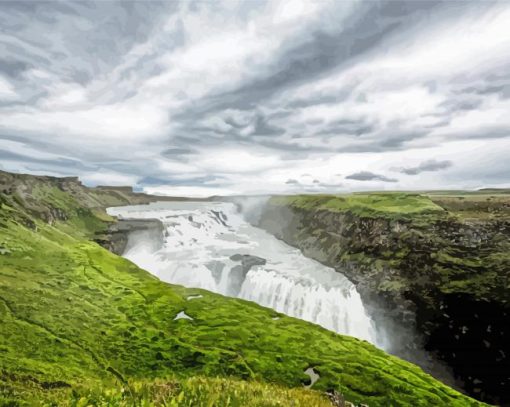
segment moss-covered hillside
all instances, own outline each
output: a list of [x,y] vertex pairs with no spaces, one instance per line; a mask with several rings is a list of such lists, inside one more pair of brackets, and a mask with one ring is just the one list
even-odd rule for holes
[[326,195],[308,195],[286,196],[276,196],[271,199],[270,203],[273,205],[280,205],[298,209],[314,210],[315,211],[326,210],[334,212],[355,214],[361,217],[382,217],[392,219],[401,219],[417,217],[429,215],[436,216],[444,213],[444,209],[426,197],[418,194],[400,193],[360,193],[340,196]]
[[[16,180],[16,188],[1,190],[0,200],[0,404],[112,405],[158,405],[206,405],[206,397],[214,405],[289,405],[316,406],[328,405],[329,401],[320,391],[335,390],[349,401],[376,406],[468,406],[483,405],[438,382],[417,367],[385,353],[365,342],[336,334],[309,323],[284,316],[250,302],[224,297],[204,291],[165,284],[128,261],[109,252],[88,239],[104,228],[107,219],[102,211],[90,208],[85,197],[76,197],[69,186],[62,188],[58,180],[29,177],[31,192],[19,193],[25,181]],[[311,367],[321,376],[310,391],[302,388],[309,379],[304,371]]]
[[[337,196],[327,195],[281,196],[270,200],[262,216],[261,225],[290,244],[299,247],[307,255],[333,267],[345,274],[356,284],[365,302],[372,305],[373,314],[379,319],[390,319],[406,328],[410,326],[418,330],[428,350],[435,353],[454,369],[455,375],[469,392],[477,397],[494,402],[510,402],[510,194],[506,191],[493,190],[476,192],[391,193],[354,194]],[[415,349],[411,346],[401,351],[412,357]]]

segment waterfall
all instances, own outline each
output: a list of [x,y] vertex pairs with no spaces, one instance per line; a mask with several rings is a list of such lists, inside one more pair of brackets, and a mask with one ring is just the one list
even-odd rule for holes
[[298,250],[277,239],[265,231],[251,225],[238,213],[234,204],[219,202],[159,202],[148,205],[109,208],[108,213],[126,219],[158,219],[164,224],[164,232],[157,242],[154,233],[139,231],[130,234],[124,256],[164,281],[189,287],[201,288],[229,296],[243,298],[274,309],[279,312],[318,324],[330,330],[363,339],[382,347],[383,343],[377,337],[373,322],[367,314],[356,288],[345,276],[305,256]]

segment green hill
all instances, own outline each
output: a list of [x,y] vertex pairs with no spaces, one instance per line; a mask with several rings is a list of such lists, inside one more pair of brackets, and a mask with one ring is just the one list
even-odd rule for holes
[[[288,405],[317,406],[330,404],[322,392],[335,390],[351,402],[379,406],[476,406],[483,405],[440,383],[414,365],[389,355],[366,342],[333,333],[313,324],[285,316],[250,302],[225,297],[204,291],[166,284],[128,261],[109,252],[90,240],[103,231],[112,220],[98,207],[112,204],[111,192],[89,190],[71,180],[65,183],[55,178],[22,177],[0,172],[0,404],[109,405],[223,405],[256,406]],[[311,367],[321,376],[310,391],[302,388],[309,379],[304,370]],[[114,203],[119,204],[131,199],[128,195]]]

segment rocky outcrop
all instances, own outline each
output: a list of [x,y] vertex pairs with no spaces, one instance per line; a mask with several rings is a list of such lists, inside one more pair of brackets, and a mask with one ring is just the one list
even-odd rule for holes
[[235,296],[239,295],[242,285],[246,278],[247,273],[251,270],[252,267],[259,265],[265,265],[267,260],[257,256],[242,254],[235,254],[229,257],[232,261],[241,263],[239,265],[235,265],[231,270],[229,277],[229,290],[232,295]]
[[157,219],[121,219],[109,226],[108,230],[97,236],[94,240],[95,241],[110,251],[118,255],[122,255],[127,247],[130,234],[134,232],[149,231],[153,232],[160,236],[163,235],[164,228],[162,223]]
[[406,332],[406,343],[394,343],[394,352],[421,365],[437,376],[444,376],[431,361],[420,357],[418,350],[422,346],[432,355],[443,361],[452,369],[458,385],[471,395],[485,401],[507,405],[510,401],[510,311],[509,307],[510,249],[510,221],[505,212],[500,216],[485,216],[502,208],[486,212],[467,206],[468,216],[444,205],[446,211],[438,214],[412,217],[387,216],[383,213],[368,216],[356,214],[349,210],[339,211],[287,205],[270,200],[260,218],[259,225],[288,243],[302,250],[304,254],[334,268],[348,277],[356,286],[373,317],[392,332]]

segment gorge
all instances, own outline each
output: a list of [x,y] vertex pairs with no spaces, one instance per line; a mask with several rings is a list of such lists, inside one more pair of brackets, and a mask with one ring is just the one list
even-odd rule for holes
[[[405,237],[405,225],[439,213],[426,196],[409,194],[332,197],[273,197],[264,205],[252,205],[257,199],[227,198],[194,202],[134,193],[129,188],[87,188],[75,178],[41,177],[0,172],[0,319],[2,330],[0,337],[0,402],[15,404],[21,399],[36,405],[40,400],[58,405],[83,400],[93,404],[99,399],[118,406],[117,400],[142,402],[163,396],[173,401],[182,396],[188,405],[206,399],[222,388],[221,397],[251,400],[250,405],[279,396],[288,403],[289,397],[300,406],[366,404],[371,406],[448,405],[461,407],[486,405],[452,389],[415,366],[380,349],[393,350],[399,331],[385,331],[386,317],[404,316],[421,328],[421,314],[400,299],[398,289],[389,295],[400,305],[393,316],[382,303],[378,309],[369,291],[387,292],[389,287],[405,287],[394,283],[405,275],[389,271],[386,284],[377,273],[386,268],[353,254],[352,232],[362,228],[361,236],[385,249],[386,233],[379,225],[389,221],[388,204],[405,218],[389,222]],[[506,269],[505,257],[492,257],[492,269],[504,275]],[[494,315],[483,314],[485,324],[491,318],[495,334],[505,334]],[[476,396],[499,398],[505,403],[503,390]],[[325,215],[334,229],[328,231],[318,222]],[[505,245],[505,239],[496,239],[492,255]],[[340,265],[333,262],[340,253],[351,258]],[[505,203],[490,204],[502,212],[496,218],[504,217]],[[304,388],[303,393],[285,393],[298,387]],[[375,252],[369,247],[362,249],[367,257]],[[124,252],[131,262],[111,252]],[[495,341],[497,352],[507,349]],[[336,207],[324,211],[325,202]],[[469,325],[466,337],[475,330]],[[500,363],[487,357],[488,364]]]
[[[499,290],[504,289],[506,262],[504,255],[508,241],[507,198],[496,191],[495,195],[475,194],[471,196],[424,196],[409,194],[372,194],[363,208],[367,196],[351,197],[355,204],[336,211],[323,206],[325,202],[341,202],[345,198],[328,196],[300,197],[309,207],[297,205],[298,198],[243,197],[212,202],[157,203],[146,206],[111,208],[108,212],[123,219],[158,220],[164,228],[130,232],[124,256],[167,282],[202,288],[230,296],[251,300],[280,312],[319,324],[333,331],[365,339],[390,352],[418,364],[437,377],[482,399],[506,405],[509,375],[507,342],[509,319],[504,297],[499,298]],[[453,287],[441,288],[446,270],[458,268],[466,274]],[[468,259],[477,246],[491,256],[477,265]],[[378,202],[393,205],[399,210],[372,210]],[[498,273],[498,280],[484,280],[489,272]],[[487,299],[487,289],[495,293]]]
[[136,231],[130,234],[123,256],[152,273],[163,281],[188,287],[202,288],[225,295],[253,301],[291,316],[313,322],[333,331],[363,339],[384,348],[384,332],[377,333],[374,322],[369,318],[354,285],[340,273],[302,255],[299,251],[278,240],[268,233],[247,223],[232,202],[169,202],[137,206],[109,208],[108,213],[123,219],[158,219],[163,225],[163,232],[156,230]]

